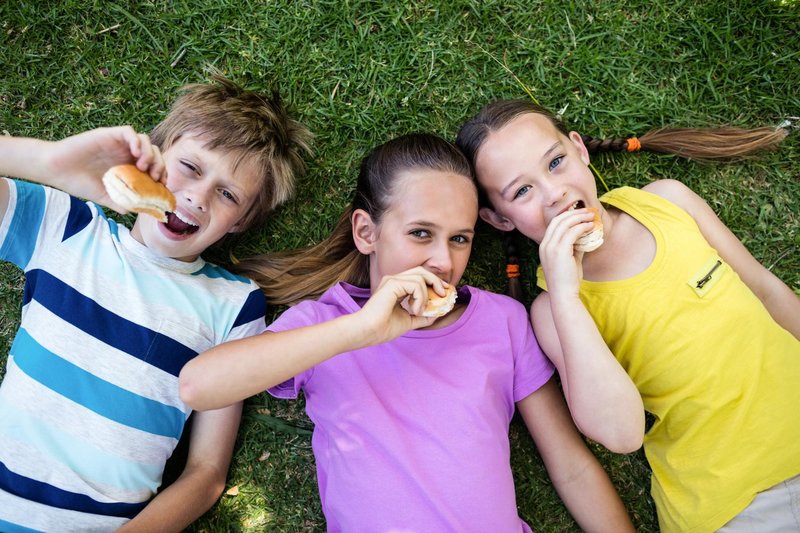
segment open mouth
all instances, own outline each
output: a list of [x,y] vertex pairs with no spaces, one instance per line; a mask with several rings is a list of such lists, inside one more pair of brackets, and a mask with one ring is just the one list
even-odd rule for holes
[[567,210],[570,210],[581,209],[586,207],[584,202],[582,200],[578,200]]
[[181,218],[179,214],[170,211],[167,215],[167,220],[164,224],[170,232],[181,235],[187,235],[196,232],[199,228],[199,226]]

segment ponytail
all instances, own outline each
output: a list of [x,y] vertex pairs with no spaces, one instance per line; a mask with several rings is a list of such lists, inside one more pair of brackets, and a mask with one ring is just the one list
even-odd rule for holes
[[269,303],[280,305],[293,305],[304,299],[316,299],[339,281],[362,287],[370,287],[369,258],[358,250],[353,239],[351,218],[356,209],[364,210],[375,224],[379,223],[395,197],[398,177],[407,169],[429,169],[459,174],[471,180],[470,164],[456,146],[433,134],[416,133],[395,138],[373,149],[361,162],[357,184],[351,204],[339,219],[331,235],[319,244],[297,250],[263,255],[240,261],[230,269],[253,280],[261,287]]
[[508,280],[507,291],[507,295],[525,304],[525,295],[520,276],[520,263],[516,245],[516,230],[503,233],[503,242],[506,252],[506,272]]
[[642,150],[673,155],[701,161],[727,159],[732,160],[744,158],[757,152],[774,149],[788,134],[787,129],[763,127],[752,129],[726,127],[722,128],[663,128],[650,131],[639,137],[598,139],[582,134],[583,141],[591,155],[606,152],[630,152]]
[[253,280],[260,286],[268,301],[276,305],[293,305],[305,299],[316,299],[326,290],[342,280],[357,286],[369,286],[369,279],[367,258],[356,249],[352,236],[350,217],[352,210],[348,209],[339,219],[331,235],[320,243],[305,248],[272,254],[266,254],[243,260],[232,266],[231,270]]

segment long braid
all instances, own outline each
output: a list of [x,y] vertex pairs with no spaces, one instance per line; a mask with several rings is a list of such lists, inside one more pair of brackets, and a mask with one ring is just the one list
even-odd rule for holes
[[623,152],[627,151],[628,139],[624,138],[612,138],[600,139],[583,134],[582,133],[581,137],[589,153],[592,155],[605,152]]
[[744,159],[761,151],[772,150],[786,137],[788,131],[781,128],[764,127],[748,129],[729,127],[720,128],[663,128],[652,130],[638,137],[598,139],[587,135],[581,136],[590,154],[609,152],[629,152],[641,150],[674,155],[690,159],[702,161]]
[[507,291],[507,295],[525,304],[525,295],[520,276],[520,263],[515,239],[516,231],[505,232],[503,236],[503,241],[506,251],[506,272],[508,280]]

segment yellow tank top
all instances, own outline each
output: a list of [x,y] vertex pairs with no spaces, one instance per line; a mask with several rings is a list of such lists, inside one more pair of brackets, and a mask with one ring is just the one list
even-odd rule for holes
[[[644,437],[644,450],[653,472],[651,490],[663,532],[716,531],[751,502],[756,493],[800,473],[800,341],[776,323],[759,300],[707,242],[690,214],[659,196],[627,186],[608,192],[600,201],[632,216],[651,232],[656,241],[656,257],[646,270],[630,279],[610,282],[582,281],[580,297],[597,324],[601,334],[642,395],[645,409],[655,416],[655,423]],[[539,285],[545,287],[540,269]]]

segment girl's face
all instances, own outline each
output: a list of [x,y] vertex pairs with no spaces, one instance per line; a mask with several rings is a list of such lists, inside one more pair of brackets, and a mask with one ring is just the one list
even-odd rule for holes
[[378,225],[374,225],[366,214],[360,218],[354,218],[354,229],[362,239],[358,249],[369,256],[371,288],[376,290],[384,276],[393,275],[418,266],[422,266],[447,282],[454,285],[458,283],[468,263],[478,214],[477,191],[470,178],[455,173],[426,169],[411,169],[399,173],[389,204]]
[[479,216],[495,227],[506,232],[516,228],[524,235],[538,243],[542,240],[547,226],[554,217],[573,207],[599,207],[595,180],[588,166],[590,156],[576,131],[565,137],[544,115],[527,113],[517,117],[500,129],[489,134],[477,153],[475,165],[478,181],[485,191],[493,209],[481,208]]

